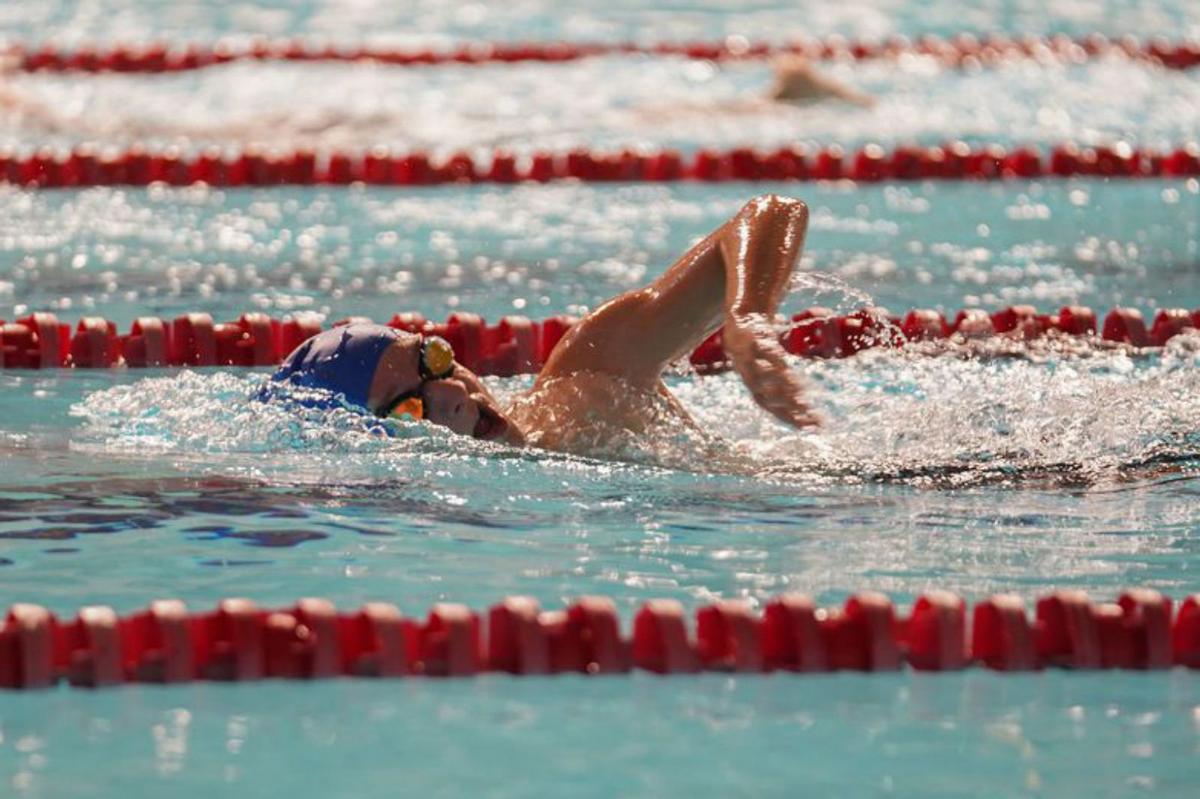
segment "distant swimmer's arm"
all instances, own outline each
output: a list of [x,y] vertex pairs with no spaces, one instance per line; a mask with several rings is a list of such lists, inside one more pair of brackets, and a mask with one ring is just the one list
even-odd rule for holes
[[689,250],[659,278],[646,287],[622,294],[596,309],[571,330],[552,354],[539,380],[583,371],[606,372],[637,384],[656,385],[666,365],[688,354],[711,333],[722,327],[727,354],[758,404],[785,422],[799,427],[816,423],[803,397],[803,384],[787,364],[772,322],[803,248],[808,220],[807,207],[799,200],[769,195],[750,200],[738,214]]
[[773,101],[791,103],[808,103],[833,98],[864,106],[875,105],[875,98],[850,86],[841,83],[820,73],[806,58],[797,54],[789,54],[775,59],[772,63],[774,82],[767,96]]

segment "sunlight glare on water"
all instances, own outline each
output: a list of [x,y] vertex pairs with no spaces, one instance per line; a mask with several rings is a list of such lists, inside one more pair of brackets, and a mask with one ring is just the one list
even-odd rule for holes
[[282,36],[296,33],[323,40],[435,45],[464,40],[658,41],[664,39],[719,38],[729,34],[774,40],[801,32],[812,36],[833,33],[879,38],[895,33],[913,36],[928,32],[949,33],[1002,29],[1017,32],[1125,33],[1154,34],[1166,31],[1195,36],[1200,24],[1195,6],[1185,0],[1105,0],[1081,3],[1070,0],[988,0],[967,5],[960,3],[915,4],[901,0],[853,0],[831,4],[818,2],[697,0],[651,4],[638,0],[527,0],[499,3],[460,3],[453,0],[297,0],[178,0],[165,7],[155,0],[110,0],[102,5],[84,0],[48,0],[37,3],[13,3],[0,13],[0,30],[16,35],[67,41],[153,38],[206,39],[224,34]]
[[[1200,183],[1195,180],[1130,182],[1038,181],[1017,186],[957,183],[874,186],[781,183],[654,186],[558,185],[505,188],[451,186],[421,191],[289,189],[242,191],[93,189],[80,192],[43,193],[0,188],[0,252],[11,264],[0,279],[0,315],[15,319],[33,308],[107,316],[123,328],[149,308],[166,317],[196,309],[227,319],[251,309],[275,314],[313,310],[331,319],[363,314],[384,322],[398,310],[415,310],[437,319],[460,307],[492,318],[515,312],[539,319],[559,312],[577,313],[660,273],[700,236],[721,224],[755,193],[774,191],[805,199],[812,213],[801,270],[825,272],[870,295],[897,314],[910,307],[940,307],[952,316],[963,305],[993,308],[1026,301],[1049,311],[1066,304],[1131,305],[1147,311],[1162,306],[1200,307],[1200,285],[1189,277],[1200,255]],[[788,311],[844,299],[809,288],[789,299]]]
[[538,150],[722,147],[755,146],[770,148],[801,142],[855,146],[865,142],[938,144],[957,138],[990,143],[1050,146],[1066,140],[1099,145],[1123,140],[1139,146],[1168,146],[1188,139],[1200,121],[1200,85],[1188,74],[1112,56],[1079,66],[1020,61],[970,72],[942,66],[928,58],[823,65],[827,76],[872,94],[878,102],[868,109],[830,101],[801,107],[765,101],[772,75],[766,62],[714,64],[677,58],[603,57],[557,65],[551,71],[538,64],[398,68],[378,65],[244,63],[146,80],[142,76],[22,74],[7,80],[8,91],[20,100],[0,120],[0,142],[17,148],[84,141],[178,143],[187,151],[211,144],[233,147],[250,142],[264,149],[306,147],[358,150],[384,144],[399,152],[418,148],[440,154],[503,148],[523,155]]
[[[1200,453],[1200,335],[1177,337],[1161,358],[1132,358],[1125,353],[1087,352],[1086,357],[972,358],[868,351],[854,360],[796,362],[807,379],[824,426],[813,432],[792,433],[755,406],[735,374],[670,381],[703,427],[715,432],[700,442],[669,426],[660,435],[606,454],[652,466],[764,476],[802,484],[831,479],[907,479],[951,485],[1028,478],[1085,483],[1117,479],[1140,470],[1194,464]],[[186,372],[176,377],[148,378],[92,394],[72,411],[85,422],[75,448],[134,452],[278,454],[278,480],[321,483],[335,473],[345,482],[418,476],[432,464],[491,457],[504,447],[461,439],[430,425],[389,421],[386,436],[375,421],[349,410],[299,409],[254,398],[263,377]],[[502,398],[529,384],[528,377],[492,381]],[[709,453],[707,459],[696,460],[697,447]],[[512,457],[540,459],[514,450]]]
[[[673,428],[584,457],[482,444],[421,424],[380,423],[349,410],[320,411],[254,400],[267,373],[233,369],[0,371],[0,571],[7,600],[40,603],[65,619],[96,603],[126,614],[159,597],[177,597],[199,612],[235,595],[275,608],[318,595],[346,610],[383,599],[416,619],[441,600],[484,610],[504,596],[530,596],[552,610],[586,594],[611,597],[625,629],[647,598],[679,599],[689,612],[718,599],[743,599],[756,609],[784,591],[806,592],[827,608],[866,588],[887,592],[902,615],[929,589],[950,589],[971,602],[1004,591],[1031,602],[1055,588],[1079,588],[1104,601],[1135,585],[1180,598],[1195,592],[1200,565],[1200,340],[1194,332],[1151,354],[1085,342],[974,342],[967,352],[936,344],[794,363],[823,422],[816,431],[790,431],[759,410],[735,376],[675,369],[666,380],[706,432]],[[1017,797],[1192,796],[1200,747],[1200,684],[1194,671],[995,674],[977,668],[963,674],[657,676],[290,681],[0,694],[0,797],[225,796],[333,799],[384,796],[824,796]],[[109,318],[124,332],[137,316],[316,313],[324,325],[354,314],[385,322],[393,313],[576,316],[652,278],[761,191],[801,196],[812,211],[806,247],[784,314],[818,304],[846,313],[865,305],[955,311],[1030,302],[1048,314],[1067,304],[1141,309],[1200,308],[1200,182],[1194,179],[1000,182],[459,185],[421,188],[362,187],[0,189],[0,317],[11,321],[34,311]],[[395,68],[366,64],[245,63],[164,75],[0,73],[0,151],[20,156],[39,147],[239,146],[458,151],[657,148],[970,142],[1179,145],[1200,133],[1198,75],[1110,57],[1070,65],[1029,60],[952,70],[925,58],[822,64],[825,74],[875,95],[872,108],[823,102],[802,108],[764,104],[769,64],[636,56],[561,63]],[[781,1],[513,0],[47,0],[0,3],[0,43],[213,42],[221,36],[299,37],[315,43],[446,48],[464,40],[672,41],[941,33],[1200,35],[1200,5],[1186,0]],[[488,378],[501,398],[515,399],[532,380]]]

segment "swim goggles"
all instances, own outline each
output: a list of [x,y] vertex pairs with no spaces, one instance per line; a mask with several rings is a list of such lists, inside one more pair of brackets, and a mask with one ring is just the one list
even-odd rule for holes
[[424,418],[424,403],[419,394],[427,381],[445,379],[453,373],[455,356],[452,346],[444,339],[438,336],[420,336],[420,357],[418,363],[418,368],[421,381],[415,388],[397,396],[380,411],[379,416],[420,420]]

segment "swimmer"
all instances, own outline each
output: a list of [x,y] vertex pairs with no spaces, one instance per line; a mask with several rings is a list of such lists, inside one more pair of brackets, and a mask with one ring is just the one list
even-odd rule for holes
[[759,89],[747,96],[732,97],[718,102],[707,101],[657,102],[634,106],[627,112],[636,125],[673,126],[705,125],[708,130],[717,125],[728,124],[731,131],[743,136],[745,127],[757,118],[787,122],[796,126],[796,134],[801,133],[815,110],[848,104],[870,109],[877,103],[875,97],[821,73],[810,60],[798,53],[787,53],[774,57],[770,63],[772,82],[765,92]]
[[[22,90],[15,78],[21,70],[16,54],[0,52],[0,118],[8,117],[14,124],[52,134],[106,141],[170,140],[182,144],[233,141],[270,148],[307,147],[352,147],[363,142],[424,137],[419,119],[396,115],[395,105],[384,98],[373,108],[308,106],[283,110],[253,109],[252,118],[214,119],[203,101],[196,110],[172,104],[173,114],[146,113],[146,103],[129,102],[118,96],[115,103],[99,104],[100,96],[83,104],[68,103],[69,112],[41,100],[32,91]],[[786,118],[789,113],[802,122],[801,108],[827,103],[847,103],[865,107],[874,106],[875,98],[821,73],[811,61],[798,53],[786,53],[771,60],[773,82],[768,91],[717,102],[656,103],[616,112],[615,120],[628,113],[638,125],[684,124],[725,121],[741,128],[750,117]],[[511,132],[502,132],[477,142],[481,145],[511,146]]]
[[774,81],[768,93],[769,100],[780,103],[806,104],[828,99],[840,100],[869,108],[875,104],[875,98],[850,86],[838,82],[818,72],[806,57],[797,53],[789,53],[773,59],[771,66],[774,77]]
[[752,199],[733,217],[693,247],[650,285],[618,295],[587,315],[568,332],[551,353],[531,389],[504,408],[473,373],[456,362],[449,344],[440,338],[363,324],[338,327],[310,338],[286,359],[267,386],[267,395],[277,383],[340,394],[344,401],[376,416],[420,419],[478,439],[584,454],[600,451],[621,437],[654,435],[656,428],[702,430],[662,381],[664,370],[720,328],[730,362],[758,405],[792,428],[812,427],[819,422],[806,400],[803,383],[789,367],[773,323],[802,250],[808,226],[808,208],[799,200],[770,195]]

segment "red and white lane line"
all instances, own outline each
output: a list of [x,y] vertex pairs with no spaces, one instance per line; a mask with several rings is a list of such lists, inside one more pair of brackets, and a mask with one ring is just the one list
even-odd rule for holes
[[1187,142],[1162,149],[1137,148],[1123,142],[1092,147],[1068,142],[1047,148],[954,142],[939,146],[898,146],[888,149],[874,143],[851,149],[836,144],[813,149],[799,144],[768,151],[747,147],[719,150],[704,148],[689,155],[669,148],[650,152],[628,149],[619,151],[579,149],[564,153],[541,151],[519,156],[505,149],[481,156],[461,152],[440,156],[423,151],[394,152],[383,146],[363,151],[264,150],[251,147],[231,154],[218,146],[187,153],[173,146],[152,150],[136,145],[122,150],[83,144],[69,150],[41,147],[0,149],[0,182],[28,188],[81,188],[94,186],[207,185],[215,187],[343,185],[418,186],[477,183],[507,184],[569,180],[584,182],[699,182],[851,180],[861,182],[939,180],[944,181],[981,181],[1084,177],[1123,179],[1200,177],[1200,144]]
[[722,601],[699,609],[691,626],[682,605],[674,600],[649,600],[635,613],[631,636],[624,636],[613,601],[603,597],[584,597],[563,610],[543,611],[534,599],[509,596],[481,615],[461,604],[438,604],[422,619],[405,616],[393,604],[375,603],[341,613],[328,600],[308,598],[282,609],[263,609],[246,599],[226,599],[211,611],[192,612],[179,600],[161,600],[124,617],[103,606],[84,607],[74,617],[61,619],[38,605],[14,604],[0,626],[0,688],[40,689],[62,682],[91,688],[131,682],[176,683],[200,680],[242,681],[269,678],[311,679],[340,677],[470,676],[492,671],[527,676],[561,673],[626,674],[634,670],[663,674],[689,674],[703,671],[824,673],[833,671],[894,672],[907,667],[924,671],[954,671],[977,666],[999,671],[1200,668],[1200,593],[1177,604],[1152,589],[1129,589],[1114,602],[1094,602],[1081,590],[1058,591],[1039,598],[1031,621],[1019,596],[998,594],[971,607],[949,591],[923,593],[907,615],[899,615],[886,595],[873,592],[854,593],[841,608],[821,609],[805,595],[787,594],[769,601],[759,613],[742,601]]
[[[0,369],[213,367],[218,366],[262,367],[276,365],[301,343],[324,328],[317,314],[295,314],[279,320],[261,312],[247,312],[228,322],[216,322],[208,313],[185,313],[169,321],[152,315],[137,317],[126,334],[119,332],[115,323],[100,317],[83,317],[73,326],[49,312],[36,312],[7,323],[0,319]],[[980,309],[962,309],[950,320],[934,309],[914,309],[898,317],[881,308],[865,308],[843,316],[818,306],[794,314],[780,338],[785,349],[794,356],[827,358],[848,357],[866,349],[949,339],[978,340],[1001,335],[1025,341],[1054,336],[1126,346],[1137,349],[1163,347],[1173,337],[1200,329],[1200,309],[1161,308],[1149,324],[1136,308],[1113,308],[1099,322],[1096,312],[1084,306],[1065,306],[1055,313],[1043,313],[1028,305],[1016,305],[990,313]],[[395,328],[441,336],[452,344],[459,362],[478,374],[501,376],[537,373],[557,343],[578,319],[563,314],[538,321],[511,314],[490,325],[481,315],[455,311],[443,322],[435,322],[416,312],[395,313],[385,324]],[[720,371],[727,361],[719,330],[692,353],[690,363],[700,371]],[[357,315],[333,322],[333,326],[373,320]]]
[[1082,63],[1099,57],[1118,56],[1184,71],[1200,64],[1200,42],[1159,37],[1140,39],[1131,35],[1113,38],[1098,34],[1075,37],[1030,35],[1022,36],[960,34],[950,37],[927,35],[912,39],[897,36],[882,40],[854,40],[835,35],[778,44],[750,41],[738,35],[717,41],[665,42],[656,44],[555,42],[504,43],[469,43],[443,49],[328,45],[289,39],[228,40],[211,45],[152,42],[143,44],[122,43],[61,49],[53,45],[10,45],[9,53],[21,70],[33,72],[104,72],[157,74],[194,70],[237,61],[364,62],[401,66],[535,62],[561,63],[590,57],[620,55],[669,56],[718,61],[761,59],[789,53],[820,60],[864,60],[915,55],[935,58],[949,66],[984,65],[1017,59],[1033,59],[1044,62]]

